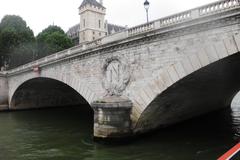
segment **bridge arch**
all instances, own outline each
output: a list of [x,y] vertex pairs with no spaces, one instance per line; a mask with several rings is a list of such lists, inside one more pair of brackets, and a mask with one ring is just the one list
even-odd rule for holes
[[[85,96],[86,94],[82,95],[81,93],[81,89],[77,88],[76,83],[75,84],[71,83],[65,83],[56,79],[45,77],[35,77],[23,81],[12,91],[12,95],[10,98],[10,109],[20,109],[39,108],[46,107],[69,106],[73,106],[82,105],[84,104],[90,106],[91,100],[90,102],[89,96],[87,99]],[[91,91],[85,90],[86,91],[90,92]]]
[[239,91],[234,97],[231,103],[231,107],[238,107],[240,104],[240,89]]
[[240,76],[237,75],[240,71],[240,64],[237,63],[240,61],[240,36],[237,34],[224,40],[209,44],[206,46],[199,46],[198,50],[196,50],[194,54],[187,55],[179,62],[173,64],[162,69],[161,73],[152,79],[143,87],[133,92],[134,94],[132,100],[134,104],[133,112],[138,113],[138,118],[135,126],[135,132],[144,132],[185,120],[195,116],[199,115],[222,108],[230,106],[233,99],[240,89]]

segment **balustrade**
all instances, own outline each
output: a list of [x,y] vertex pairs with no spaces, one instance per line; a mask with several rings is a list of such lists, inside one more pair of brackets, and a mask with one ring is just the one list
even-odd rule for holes
[[155,29],[154,24],[154,22],[152,22],[138,26],[128,29],[128,35],[131,35],[129,36],[133,35],[149,31]]
[[240,1],[238,0],[224,0],[226,1],[221,1],[208,5],[204,6],[199,8],[200,16],[203,16],[211,14],[218,12],[225,11],[225,10],[237,7],[239,7]]

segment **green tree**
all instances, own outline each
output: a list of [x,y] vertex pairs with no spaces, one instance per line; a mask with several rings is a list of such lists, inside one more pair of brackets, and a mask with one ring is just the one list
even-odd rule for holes
[[30,54],[31,51],[21,50],[16,51],[18,50],[16,49],[23,48],[24,48],[25,44],[26,46],[33,45],[35,41],[35,38],[32,30],[28,27],[26,23],[20,16],[12,15],[7,15],[1,20],[0,27],[0,68],[6,61],[10,62],[11,67],[12,66],[16,65],[12,63],[12,62],[16,61],[13,59],[17,59],[23,63],[27,60],[26,56]]
[[69,48],[73,46],[73,42],[71,40],[60,27],[52,25],[44,29],[41,33],[40,32],[36,38],[37,39],[38,57],[43,57],[56,52]]

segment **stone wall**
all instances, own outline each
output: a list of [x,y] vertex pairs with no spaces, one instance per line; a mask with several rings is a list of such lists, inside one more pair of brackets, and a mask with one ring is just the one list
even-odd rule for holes
[[7,79],[5,75],[0,73],[0,110],[4,110],[8,109],[8,84]]

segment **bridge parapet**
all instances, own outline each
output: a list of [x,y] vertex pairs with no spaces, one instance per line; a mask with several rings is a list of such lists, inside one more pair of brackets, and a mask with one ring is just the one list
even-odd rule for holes
[[224,0],[226,1],[221,1],[206,5],[198,8],[199,16],[206,16],[217,13],[226,11],[227,10],[234,8],[239,7],[240,1],[238,0]]
[[132,28],[128,29],[128,34],[129,36],[145,32],[150,31],[156,29],[155,24],[155,22],[150,22],[145,24],[137,26],[136,26]]
[[131,28],[128,30],[129,36],[142,33],[142,32],[146,32],[150,30],[160,29],[165,27],[193,20],[198,18],[202,18],[208,16],[216,14],[240,7],[240,1],[238,0],[223,0],[225,1],[220,1],[216,2],[206,5],[193,9],[176,14],[166,17],[156,20],[146,24],[141,25]]
[[[95,48],[101,47],[108,44],[112,45],[116,42],[127,40],[131,40],[135,36],[140,36],[145,33],[158,30],[171,28],[177,25],[183,24],[195,20],[203,18],[211,17],[220,13],[226,12],[235,9],[240,8],[240,0],[223,0],[206,5],[193,9],[176,14],[166,17],[147,23],[130,28],[125,30],[96,40],[91,42],[85,43],[63,51],[58,52],[49,56],[43,58],[8,71],[10,75],[23,72],[28,71],[34,68],[34,66],[44,66],[53,63],[61,61],[71,57],[88,54],[88,50],[91,50]],[[209,22],[213,19],[209,18]]]

